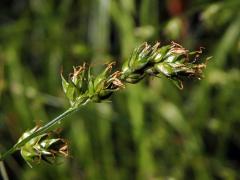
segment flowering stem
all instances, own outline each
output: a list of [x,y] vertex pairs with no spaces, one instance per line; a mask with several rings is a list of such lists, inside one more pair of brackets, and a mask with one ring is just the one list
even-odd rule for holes
[[13,153],[21,148],[22,146],[33,138],[43,134],[44,133],[45,133],[52,127],[56,124],[60,122],[63,119],[77,111],[80,108],[76,107],[71,107],[58,116],[43,126],[41,127],[33,133],[25,138],[21,141],[16,143],[14,146],[4,153],[2,155],[0,158],[0,161],[4,160],[7,156]]
[[[197,62],[202,50],[190,52],[177,43],[172,42],[170,45],[162,46],[161,47],[158,41],[154,46],[145,43],[135,49],[130,57],[123,65],[121,70],[112,73],[112,67],[115,63],[109,63],[105,69],[95,77],[91,72],[91,66],[87,67],[85,63],[82,66],[74,67],[74,72],[70,74],[68,82],[61,74],[62,80],[62,84],[64,92],[69,100],[71,107],[60,115],[43,126],[34,128],[30,131],[26,131],[19,139],[17,143],[0,157],[0,161],[4,160],[9,155],[20,149],[22,156],[31,167],[31,162],[34,162],[34,158],[40,160],[45,158],[43,153],[49,152],[54,158],[54,154],[47,150],[50,146],[50,145],[60,141],[59,139],[48,139],[48,144],[38,145],[39,141],[41,140],[45,133],[48,133],[49,129],[66,117],[78,110],[80,106],[86,105],[89,102],[101,102],[107,99],[115,92],[121,89],[127,83],[134,84],[140,81],[147,76],[151,76],[160,77],[164,76],[173,82],[178,88],[183,89],[182,79],[191,77],[200,79],[202,77],[202,73],[206,66],[206,62],[202,63]],[[66,151],[67,147],[62,142],[62,146],[59,150],[59,153],[67,155]]]

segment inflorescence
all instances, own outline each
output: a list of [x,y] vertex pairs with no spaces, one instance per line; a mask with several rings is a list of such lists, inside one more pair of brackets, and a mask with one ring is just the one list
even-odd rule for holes
[[57,137],[53,136],[54,132],[46,132],[51,127],[77,109],[81,106],[86,104],[89,102],[101,102],[107,99],[115,92],[125,87],[127,83],[133,84],[137,83],[148,76],[159,77],[165,77],[172,81],[178,88],[182,89],[183,85],[182,81],[186,78],[194,78],[201,79],[203,71],[206,67],[206,61],[202,63],[199,60],[202,50],[190,52],[177,43],[172,42],[170,45],[162,46],[161,47],[159,42],[152,45],[145,43],[135,49],[128,60],[122,66],[121,70],[113,72],[113,65],[116,63],[108,63],[103,71],[97,75],[93,75],[91,67],[84,64],[82,66],[74,67],[67,81],[61,74],[63,90],[69,100],[71,107],[67,111],[45,125],[41,127],[37,126],[30,130],[25,132],[19,139],[17,144],[5,154],[7,155],[17,150],[20,150],[22,157],[27,161],[30,166],[33,163],[38,163],[42,160],[49,162],[53,162],[56,156],[61,155],[68,156],[68,146],[65,140]]

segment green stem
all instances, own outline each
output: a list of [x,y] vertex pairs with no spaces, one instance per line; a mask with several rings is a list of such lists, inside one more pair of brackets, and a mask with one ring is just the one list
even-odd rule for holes
[[9,180],[5,167],[3,161],[0,161],[0,170],[3,180]]
[[26,138],[21,141],[17,143],[0,157],[0,161],[4,160],[7,156],[13,153],[18,150],[26,143],[31,140],[31,139],[43,134],[44,133],[45,133],[53,126],[59,122],[63,119],[70,115],[78,110],[78,108],[76,107],[72,107],[70,108],[61,114],[57,117],[46,124],[38,129],[30,135],[26,137]]

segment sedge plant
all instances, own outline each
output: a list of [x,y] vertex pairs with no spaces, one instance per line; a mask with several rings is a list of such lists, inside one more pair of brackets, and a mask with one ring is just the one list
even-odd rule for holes
[[93,75],[91,67],[85,64],[73,68],[73,73],[70,74],[67,80],[61,74],[63,90],[67,97],[70,103],[70,107],[64,112],[49,122],[42,126],[37,126],[23,133],[16,144],[12,146],[9,150],[1,154],[0,159],[2,161],[9,155],[17,151],[20,151],[21,155],[30,166],[35,163],[39,163],[43,160],[50,163],[54,162],[55,158],[60,155],[64,156],[68,156],[68,146],[67,141],[59,137],[58,133],[52,131],[52,128],[63,119],[77,111],[81,107],[91,102],[100,103],[110,98],[113,93],[126,87],[128,83],[133,84],[137,83],[148,76],[159,77],[165,77],[174,83],[180,90],[184,87],[182,81],[187,78],[194,78],[201,79],[203,71],[206,66],[206,61],[201,63],[199,59],[202,52],[202,50],[190,52],[178,44],[173,42],[169,45],[161,46],[159,42],[152,45],[145,43],[134,49],[129,59],[125,62],[120,70],[113,71],[114,63],[108,63],[103,71],[97,75]]

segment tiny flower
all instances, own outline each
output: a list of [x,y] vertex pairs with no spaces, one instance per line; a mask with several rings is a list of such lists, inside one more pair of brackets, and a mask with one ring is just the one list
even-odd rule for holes
[[160,43],[156,43],[153,47],[145,43],[138,48],[134,50],[132,55],[129,60],[124,63],[122,70],[122,77],[121,75],[122,81],[129,83],[136,83],[148,75],[153,76],[159,77],[164,76],[171,80],[176,85],[181,89],[183,88],[182,79],[188,77],[186,78],[194,77],[198,79],[202,77],[202,73],[206,66],[204,63],[197,64],[197,60],[202,52],[202,48],[198,51],[190,52],[177,43],[172,42],[172,44],[170,45],[160,47]]
[[[21,154],[24,159],[28,164],[31,168],[33,164],[37,164],[41,162],[41,160],[43,160],[49,163],[53,163],[55,161],[56,157],[61,155],[65,157],[69,156],[68,155],[68,146],[65,140],[60,138],[56,137],[56,133],[51,132],[49,133],[45,133],[36,137],[33,138],[22,146],[20,149]],[[20,142],[24,139],[29,136],[40,128],[40,126],[37,126],[32,129],[23,133],[23,135],[19,138],[18,142]]]
[[95,77],[94,76],[91,72],[91,68],[90,67],[86,68],[86,65],[80,66],[77,68],[74,67],[74,71],[71,75],[71,78],[67,82],[63,76],[62,77],[62,83],[63,89],[70,102],[71,106],[78,106],[88,101],[99,102],[100,102],[108,98],[115,91],[124,86],[120,79],[121,72],[116,72],[112,74],[111,73],[113,66],[115,63],[113,61],[112,63],[108,63],[105,69],[100,74]]

